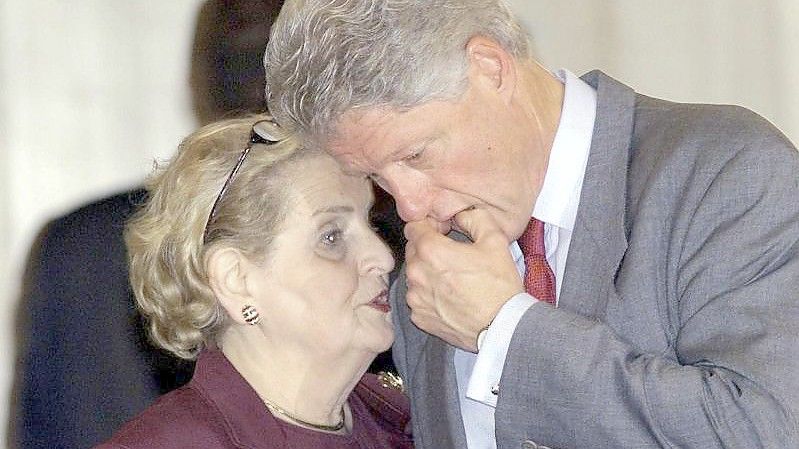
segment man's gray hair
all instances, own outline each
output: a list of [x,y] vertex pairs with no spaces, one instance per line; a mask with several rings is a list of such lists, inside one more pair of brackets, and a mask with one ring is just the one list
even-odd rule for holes
[[266,97],[270,111],[283,126],[295,128],[303,137],[322,144],[334,129],[340,114],[356,108],[382,106],[401,109],[409,108],[434,99],[452,99],[463,93],[466,86],[467,59],[465,49],[467,42],[474,36],[481,35],[492,39],[517,58],[528,58],[530,53],[527,37],[503,0],[287,0],[272,29],[264,60],[266,71]]

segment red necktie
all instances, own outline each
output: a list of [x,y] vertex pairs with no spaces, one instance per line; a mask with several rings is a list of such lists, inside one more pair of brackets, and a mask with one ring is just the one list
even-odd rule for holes
[[528,293],[537,299],[554,305],[556,300],[555,290],[556,280],[553,272],[546,259],[546,252],[544,242],[544,223],[537,219],[531,218],[528,226],[518,241],[525,260],[526,270],[524,281],[525,289]]

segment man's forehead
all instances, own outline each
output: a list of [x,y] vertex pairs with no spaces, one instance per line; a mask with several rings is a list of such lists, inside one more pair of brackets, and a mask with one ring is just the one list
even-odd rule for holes
[[358,108],[342,114],[336,123],[334,135],[327,146],[327,151],[343,164],[360,172],[374,172],[387,163],[399,157],[422,142],[440,134],[452,115],[452,104],[444,101],[432,101],[415,107],[407,109],[384,107]]
[[387,156],[391,154],[398,143],[395,134],[400,123],[396,119],[397,113],[386,108],[355,109],[344,114],[337,120],[333,136],[326,142],[325,149],[341,163],[346,171],[360,173],[372,171],[374,167],[383,163]]
[[358,108],[347,112],[341,115],[336,123],[335,130],[336,128],[335,136],[341,138],[349,140],[367,141],[372,140],[384,140],[389,137],[392,130],[392,126],[397,124],[400,113],[386,107],[373,107],[371,108]]

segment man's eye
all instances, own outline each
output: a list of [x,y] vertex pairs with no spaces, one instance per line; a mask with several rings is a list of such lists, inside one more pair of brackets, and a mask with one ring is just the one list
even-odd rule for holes
[[422,150],[415,151],[411,154],[405,157],[404,160],[407,161],[413,161],[418,159],[421,158],[422,154],[424,153],[424,149],[420,149]]

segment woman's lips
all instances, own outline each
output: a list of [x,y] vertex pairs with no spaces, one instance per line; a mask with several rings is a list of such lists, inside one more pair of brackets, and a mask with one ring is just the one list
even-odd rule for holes
[[384,313],[388,313],[391,309],[388,299],[388,294],[387,290],[383,290],[368,303],[367,304],[368,306],[373,308]]

